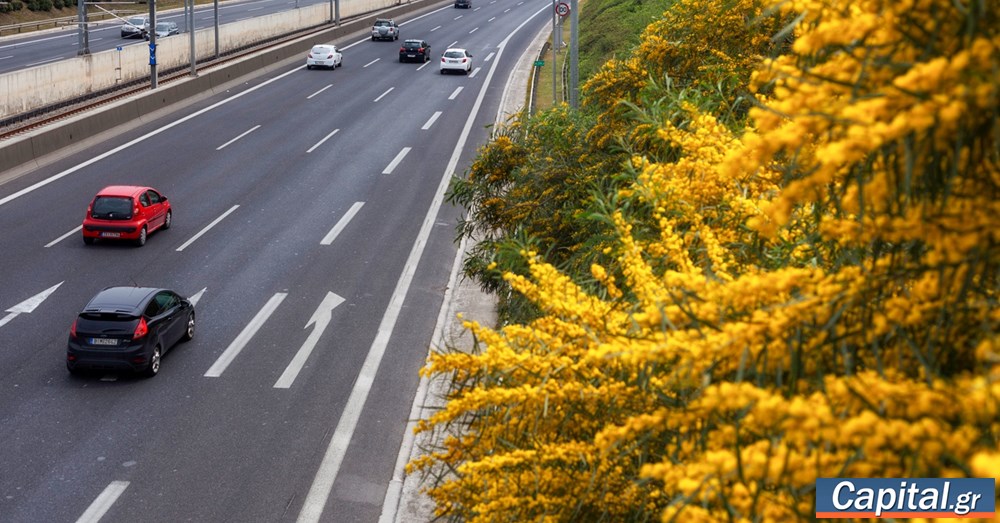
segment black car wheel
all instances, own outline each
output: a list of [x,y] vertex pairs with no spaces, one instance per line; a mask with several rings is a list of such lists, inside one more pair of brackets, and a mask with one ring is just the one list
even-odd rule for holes
[[158,344],[153,350],[148,367],[143,372],[144,377],[153,377],[157,375],[160,369],[161,361],[161,349]]
[[135,241],[135,244],[140,247],[144,246],[146,242],[147,238],[147,228],[144,224],[140,231],[139,236]]
[[195,316],[194,312],[190,312],[188,317],[185,331],[182,337],[182,341],[186,342],[192,340],[194,335],[196,324]]
[[170,228],[172,223],[172,211],[168,211],[166,215],[164,223],[162,227],[165,230]]
[[80,369],[72,367],[68,362],[67,364],[67,369],[69,373],[73,376],[79,376],[83,374],[83,371]]

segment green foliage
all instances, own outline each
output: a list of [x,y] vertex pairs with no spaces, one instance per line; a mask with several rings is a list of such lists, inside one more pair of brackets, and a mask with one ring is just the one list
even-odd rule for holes
[[27,5],[28,9],[32,11],[48,11],[52,10],[53,6],[52,0],[28,0]]
[[605,0],[587,0],[581,3],[579,17],[579,68],[581,81],[595,74],[607,60],[628,55],[633,47],[639,45],[641,33],[650,22],[661,17],[664,12],[674,4],[676,0],[629,0],[625,1]]

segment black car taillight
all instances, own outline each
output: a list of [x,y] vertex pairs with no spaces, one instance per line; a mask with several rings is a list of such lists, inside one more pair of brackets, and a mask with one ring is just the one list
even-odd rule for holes
[[133,339],[140,339],[148,333],[148,326],[144,317],[139,319],[140,320],[133,334]]

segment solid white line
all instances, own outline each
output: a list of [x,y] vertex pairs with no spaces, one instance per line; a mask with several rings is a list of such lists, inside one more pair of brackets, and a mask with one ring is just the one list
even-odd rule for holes
[[480,67],[476,67],[468,76],[471,78],[476,76],[476,75],[481,69]]
[[442,26],[437,26],[430,30],[430,32],[431,32],[435,31],[441,27]]
[[240,205],[234,205],[234,206],[210,223],[186,242],[176,249],[178,252],[182,251],[191,244],[216,225],[223,219],[237,209]]
[[391,87],[373,100],[373,102],[377,102],[390,93],[394,88],[395,87]]
[[76,522],[78,523],[97,523],[111,507],[129,485],[128,481],[112,481],[104,490],[92,503]]
[[335,225],[320,242],[321,245],[331,245],[335,239],[357,213],[365,203],[360,201],[354,203],[350,209],[345,214]]
[[11,56],[6,56],[0,57],[0,60],[13,58],[15,56],[13,55],[9,55]]
[[250,12],[258,10],[264,9],[264,7],[256,7],[258,8],[247,9],[247,12]]
[[8,45],[0,46],[0,49],[13,48],[22,47],[29,44],[37,43],[60,38],[71,37],[76,37],[76,33],[71,34],[63,35],[45,38],[31,39],[26,41],[22,41],[17,43]]
[[491,58],[493,58],[495,54],[496,53],[492,52],[484,59],[484,62],[487,62],[491,60]]
[[478,27],[475,28],[469,31],[469,34],[471,34],[478,30]]
[[310,99],[321,93],[326,90],[332,87],[332,84],[327,85],[327,86],[322,88],[316,92],[308,96],[307,95],[307,99]]
[[[306,500],[306,504],[299,516],[299,522],[318,522],[337,475],[342,457],[335,453],[345,453],[353,432],[353,425],[346,435],[346,442],[341,441],[342,448],[335,450],[334,445],[341,431],[341,425],[354,397],[353,390],[339,424],[312,486]],[[420,387],[425,387],[425,378],[421,381],[411,409],[411,413],[396,462],[396,467],[385,495],[379,523],[390,523],[399,520],[398,516],[400,493],[403,483],[401,479],[405,473],[405,465],[409,460],[414,440],[412,424],[418,418],[412,414],[417,410],[418,401],[422,407],[426,391],[421,396]],[[429,235],[430,228],[437,214],[450,179],[454,173],[466,141],[495,71],[496,62],[487,74],[473,108],[470,113],[437,191],[435,200],[424,221],[418,241],[422,238],[426,241],[425,233]],[[444,312],[449,305],[449,295],[447,290],[431,342],[432,345],[441,339],[442,333],[438,328],[446,317],[454,317],[450,312]],[[499,44],[498,60],[508,42],[520,29],[537,15],[546,11],[552,7],[544,7],[529,17]],[[456,254],[452,272],[452,279],[447,289],[454,289],[454,276],[457,272],[457,267],[465,247],[464,238]],[[418,250],[415,243],[410,259],[415,267],[422,253],[423,247]],[[375,350],[382,334],[381,325],[371,350]],[[310,520],[304,517],[306,508],[312,509]],[[325,492],[313,492],[325,487]],[[395,304],[395,293],[390,305]],[[323,487],[316,486],[322,479]],[[384,339],[387,345],[388,333]],[[366,358],[365,367],[370,362]],[[379,363],[375,362],[375,371]],[[391,335],[392,323],[389,327]],[[356,415],[360,417],[360,409]],[[361,398],[362,403],[367,398]],[[382,324],[386,323],[385,316]],[[368,358],[372,357],[370,352]]]
[[421,128],[423,130],[427,130],[431,128],[431,127],[440,116],[442,113],[442,111],[436,111],[427,121]]
[[272,296],[264,306],[225,350],[205,374],[204,377],[219,377],[228,366],[242,350],[263,324],[286,297],[287,293],[279,292]]
[[339,132],[339,128],[334,130],[323,138],[312,147],[305,152],[310,153],[317,148],[334,135]]
[[364,65],[363,68],[366,68],[371,65],[379,61],[380,59],[381,58],[377,58]]
[[463,88],[462,86],[458,86],[449,97],[448,99],[450,100],[454,100],[462,90]]
[[68,237],[82,230],[82,225],[80,225],[56,239],[52,241],[44,246],[46,248],[50,247],[58,243]]
[[383,171],[382,174],[391,174],[392,172],[398,165],[411,149],[410,147],[404,147]]
[[220,150],[235,142],[259,128],[261,127],[261,125],[257,125],[252,128],[237,136],[231,140],[216,148],[216,150]]

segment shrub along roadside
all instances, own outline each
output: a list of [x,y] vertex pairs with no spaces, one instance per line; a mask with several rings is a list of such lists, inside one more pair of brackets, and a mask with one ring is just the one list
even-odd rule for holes
[[443,446],[410,464],[443,478],[430,492],[443,516],[469,521],[812,520],[816,477],[992,477],[1000,467],[1000,348],[997,286],[1000,269],[1000,135],[1000,21],[995,6],[984,0],[959,6],[947,0],[842,2],[821,1],[679,0],[629,57],[608,63],[586,86],[587,107],[577,114],[562,108],[519,124],[481,154],[467,184],[456,182],[456,201],[475,205],[465,232],[493,235],[480,256],[482,281],[524,296],[534,308],[498,331],[467,322],[484,349],[477,355],[434,354],[423,372],[452,374],[455,385],[445,409],[417,428],[451,433]]

